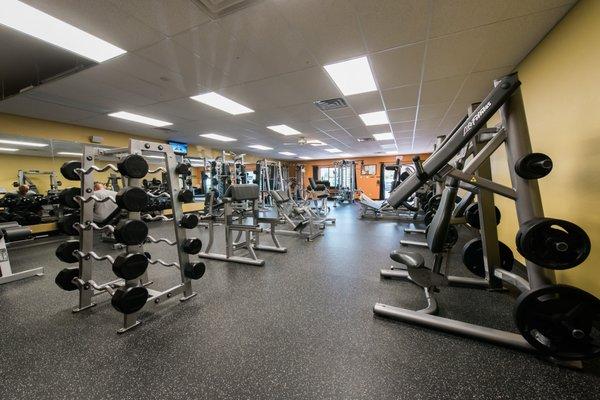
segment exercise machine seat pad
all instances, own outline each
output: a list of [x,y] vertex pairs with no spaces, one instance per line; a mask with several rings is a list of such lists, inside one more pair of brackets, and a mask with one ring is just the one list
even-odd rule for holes
[[278,214],[271,212],[267,211],[257,212],[257,222],[270,223],[274,223],[279,222],[279,218]]
[[233,201],[256,200],[259,198],[259,189],[257,184],[237,184],[233,185],[230,185],[226,192],[226,197],[230,197]]
[[418,268],[423,267],[425,262],[424,258],[421,254],[414,252],[399,252],[395,250],[390,253],[390,258],[394,261],[398,263],[406,265],[409,268]]
[[270,190],[270,194],[275,202],[278,204],[282,204],[288,202],[289,202],[290,199],[288,194],[287,191],[279,190]]
[[377,201],[372,199],[363,193],[363,194],[360,195],[360,203],[370,208],[377,210],[382,210],[385,206],[387,204],[385,200],[383,200]]
[[447,185],[443,191],[442,194],[439,206],[432,221],[429,226],[427,233],[427,243],[429,248],[434,254],[443,252],[445,250],[446,238],[455,203],[455,199],[458,191],[458,181],[452,178],[452,182]]

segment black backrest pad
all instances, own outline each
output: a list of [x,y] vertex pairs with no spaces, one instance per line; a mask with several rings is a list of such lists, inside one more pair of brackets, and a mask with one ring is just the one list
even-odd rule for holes
[[288,196],[286,191],[270,190],[270,194],[275,202],[278,204],[282,204],[289,201],[289,196]]
[[311,177],[308,178],[308,179],[310,187],[313,189],[311,190],[315,190],[317,189],[317,185],[315,179]]
[[231,185],[228,189],[228,193],[231,189],[231,196],[232,200],[236,201],[251,200],[257,200],[259,196],[259,189],[257,184],[237,184],[235,185]]
[[455,200],[458,189],[458,182],[455,178],[450,179],[442,193],[440,204],[431,223],[430,224],[427,233],[427,243],[430,250],[434,253],[439,253],[443,251],[445,246],[446,237],[455,204]]

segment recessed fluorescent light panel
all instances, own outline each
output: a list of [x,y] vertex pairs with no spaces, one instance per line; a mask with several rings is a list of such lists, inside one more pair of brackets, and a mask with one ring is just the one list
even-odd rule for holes
[[199,102],[226,112],[230,114],[234,115],[250,113],[255,111],[245,106],[227,98],[214,92],[208,92],[210,93],[200,94],[189,98]]
[[386,151],[385,153],[390,155],[394,155],[398,154],[398,151]]
[[342,151],[336,148],[329,148],[327,149],[323,149],[326,151],[330,153],[341,153]]
[[15,152],[19,150],[20,149],[12,148],[0,147],[0,151],[11,152]]
[[346,96],[374,91],[377,89],[367,57],[361,57],[356,59],[325,65],[325,69],[343,94]]
[[108,114],[109,116],[122,119],[140,123],[158,127],[173,125],[172,123],[151,118],[140,115],[122,111],[114,113]]
[[16,0],[3,0],[1,3],[0,24],[4,25],[62,48],[73,52],[99,63],[125,53],[126,51],[43,12]]
[[305,156],[304,156],[300,156],[299,158],[305,160],[309,160],[313,158]]
[[267,128],[281,134],[285,136],[295,135],[299,135],[302,133],[286,125],[275,125],[273,126],[268,126]]
[[362,120],[365,125],[369,126],[376,125],[389,124],[389,120],[386,111],[378,111],[376,112],[367,113],[363,114],[359,114],[359,116]]
[[321,140],[309,140],[308,139],[307,144],[311,144],[309,145],[317,147],[319,146],[323,146],[327,145],[325,143],[320,141]]
[[288,156],[292,156],[296,155],[296,153],[290,152],[279,152],[279,154]]
[[80,156],[84,155],[82,153],[74,152],[57,152],[57,155],[75,156]]
[[387,132],[385,133],[373,134],[373,136],[377,141],[381,141],[394,140],[394,136],[392,132]]
[[271,147],[266,146],[262,145],[251,145],[247,147],[259,150],[273,150],[273,148]]
[[237,139],[218,134],[213,133],[209,133],[207,134],[203,134],[199,135],[199,136],[210,139],[226,142],[236,141]]
[[20,141],[16,140],[0,139],[0,143],[3,144],[8,144],[21,146],[34,147],[48,147],[49,145],[45,143],[34,142]]

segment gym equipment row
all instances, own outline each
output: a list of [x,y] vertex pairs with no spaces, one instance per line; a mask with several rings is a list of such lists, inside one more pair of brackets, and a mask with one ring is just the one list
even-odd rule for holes
[[353,204],[356,190],[356,162],[351,160],[338,160],[333,163],[334,173],[334,185],[335,190],[334,201],[333,207],[344,204]]
[[[75,218],[71,215],[62,220],[63,229],[78,234],[78,240],[67,240],[56,249],[56,256],[62,261],[68,263],[78,263],[78,267],[62,269],[56,277],[55,282],[62,290],[79,292],[79,302],[72,312],[81,312],[95,306],[94,297],[101,294],[110,294],[112,306],[123,315],[123,325],[117,332],[125,332],[140,324],[137,313],[146,305],[157,305],[181,293],[181,302],[196,296],[190,281],[203,277],[205,264],[190,261],[190,254],[198,254],[202,245],[200,239],[188,237],[188,230],[195,228],[198,223],[197,215],[183,215],[182,204],[193,200],[191,190],[180,188],[180,175],[189,175],[189,165],[178,163],[170,145],[131,139],[128,148],[112,149],[101,149],[88,145],[84,147],[81,161],[68,161],[61,168],[61,172],[66,179],[80,182],[79,190],[70,193],[74,196],[69,200],[79,204],[79,215]],[[164,238],[156,239],[148,235],[148,227],[141,217],[141,212],[146,206],[151,195],[141,188],[141,179],[149,173],[154,173],[159,171],[166,172],[173,213],[173,221],[175,228],[175,241]],[[115,199],[110,198],[100,199],[93,194],[93,172],[118,171],[126,184],[118,193]],[[181,282],[176,286],[163,290],[148,289],[154,283],[148,279],[148,264],[178,269]],[[99,201],[113,201],[119,208],[127,211],[127,216],[114,225],[108,222],[100,225],[93,221],[93,204]],[[110,231],[124,247],[126,251],[115,258],[109,255],[98,255],[94,250],[94,230]],[[152,260],[150,254],[144,251],[143,245],[148,242],[177,247],[178,261]],[[116,279],[100,285],[93,280],[93,260],[110,262]],[[149,171],[149,167],[142,155],[147,153],[164,155],[165,166]],[[102,168],[95,166],[93,161],[99,156],[113,156],[119,159],[117,165],[109,164]]]
[[285,183],[287,179],[287,169],[285,173],[280,161],[274,161],[266,159],[261,160],[257,161],[255,174],[256,176],[256,183],[258,184],[260,193],[260,206],[265,207],[269,207],[273,206],[273,201],[271,197],[271,191],[276,190],[281,191],[286,190]]
[[285,225],[288,229],[276,228],[276,234],[301,237],[307,241],[312,241],[317,237],[322,235],[325,228],[325,223],[322,219],[317,217],[312,211],[309,205],[301,205],[292,198],[288,191],[281,191],[271,190],[271,197],[275,203],[278,212],[280,225]]
[[[545,217],[537,180],[549,174],[553,164],[548,156],[532,151],[518,77],[515,72],[494,82],[495,87],[482,102],[471,107],[469,114],[440,145],[438,150],[422,164],[417,156],[414,160],[416,171],[404,180],[391,194],[388,200],[392,206],[399,206],[423,184],[436,175],[445,182],[438,208],[427,233],[428,246],[435,256],[433,266],[427,266],[421,254],[395,251],[390,255],[393,260],[406,266],[400,270],[382,270],[381,277],[393,277],[408,280],[422,287],[427,305],[424,309],[416,311],[379,303],[374,306],[374,314],[527,351],[538,352],[551,360],[579,368],[582,360],[600,355],[600,299],[578,288],[556,283],[554,271],[574,267],[582,263],[590,252],[590,240],[581,228],[567,221]],[[456,286],[494,290],[502,289],[506,284],[520,293],[515,304],[514,317],[519,334],[437,316],[438,305],[434,293],[445,287]],[[481,238],[467,245],[464,257],[477,268],[470,268],[479,278],[450,276],[442,265],[447,251],[446,238],[460,181],[477,187],[477,205]],[[516,238],[517,249],[526,261],[522,275],[506,269],[515,264],[498,239],[494,194],[512,200],[516,206],[519,228]],[[494,182],[491,176],[490,156],[504,144],[511,180],[511,187]],[[486,123],[499,109],[502,119],[501,125],[491,131],[485,128]]]

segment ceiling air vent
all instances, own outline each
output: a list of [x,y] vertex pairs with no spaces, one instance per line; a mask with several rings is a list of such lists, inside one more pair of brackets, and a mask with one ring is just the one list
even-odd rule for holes
[[362,138],[357,138],[357,141],[360,142],[371,142],[376,140],[372,137],[364,137]]
[[322,111],[326,111],[344,108],[348,106],[346,102],[343,98],[333,98],[335,99],[319,100],[314,102],[315,106],[321,110]]
[[154,129],[167,133],[178,133],[178,131],[173,129],[162,127],[155,127]]
[[213,19],[218,19],[252,5],[263,0],[192,0],[198,7]]

